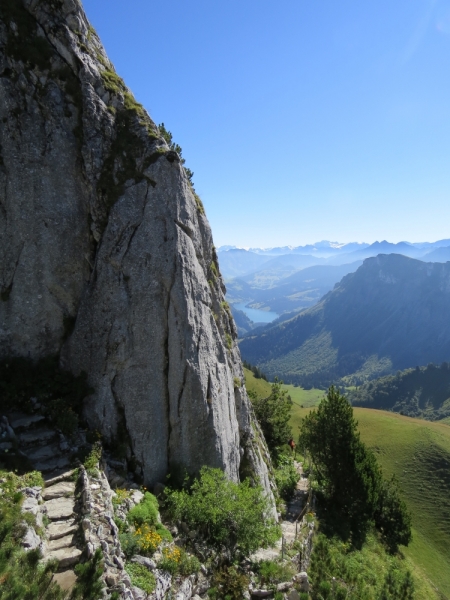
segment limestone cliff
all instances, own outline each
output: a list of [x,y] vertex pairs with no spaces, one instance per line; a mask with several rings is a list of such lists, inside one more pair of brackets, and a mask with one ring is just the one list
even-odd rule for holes
[[149,485],[162,478],[173,467],[195,471],[203,464],[221,467],[236,481],[242,473],[256,475],[270,494],[265,446],[253,423],[245,388],[234,323],[227,306],[208,221],[177,154],[169,149],[153,121],[118,77],[78,0],[2,0],[0,4],[0,356],[28,356],[34,359],[59,353],[62,366],[75,372],[86,371],[94,393],[86,399],[85,413],[91,427],[99,429],[107,440],[126,442],[129,461]]

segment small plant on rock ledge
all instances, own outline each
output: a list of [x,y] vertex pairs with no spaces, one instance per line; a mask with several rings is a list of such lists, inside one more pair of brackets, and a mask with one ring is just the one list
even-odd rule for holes
[[199,571],[201,566],[200,561],[194,556],[189,554],[182,548],[176,547],[167,547],[163,548],[163,557],[158,564],[159,569],[167,571],[173,575],[177,575],[188,576]]
[[230,334],[229,333],[225,333],[226,343],[228,350],[231,351],[233,343],[233,340]]
[[89,475],[96,477],[98,476],[98,465],[100,460],[102,456],[102,447],[100,442],[96,442],[93,446],[91,451],[85,460],[84,465]]
[[127,563],[125,568],[131,579],[133,585],[141,589],[147,594],[151,594],[154,590],[156,586],[156,582],[155,577],[145,566],[137,563]]

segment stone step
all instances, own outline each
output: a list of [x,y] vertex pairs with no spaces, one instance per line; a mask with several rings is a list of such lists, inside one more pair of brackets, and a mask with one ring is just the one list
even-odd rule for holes
[[50,444],[46,444],[44,445],[40,445],[35,448],[26,451],[26,454],[29,460],[32,462],[42,461],[59,455],[60,453],[58,446]]
[[56,521],[49,524],[46,529],[46,533],[48,540],[52,541],[76,532],[78,528],[78,526],[75,520],[67,520],[59,522]]
[[11,417],[10,422],[11,427],[15,430],[25,430],[33,426],[36,426],[36,424],[45,420],[45,416],[38,414],[33,414],[29,415],[25,414],[18,414]]
[[75,491],[75,482],[71,481],[61,481],[50,486],[47,485],[41,493],[44,500],[49,500],[58,498],[63,497],[73,496]]
[[53,576],[54,581],[65,591],[70,592],[74,586],[77,578],[73,570],[68,570],[57,573]]
[[58,521],[71,518],[74,514],[75,504],[73,498],[59,498],[46,501],[43,506],[44,510],[47,514],[48,518],[53,521]]
[[47,551],[53,551],[68,547],[75,546],[74,539],[74,534],[70,534],[64,536],[57,539],[52,540],[48,542]]
[[45,561],[55,560],[56,559],[59,563],[59,569],[72,566],[78,563],[82,552],[78,549],[74,547],[70,547],[68,548],[64,548],[46,553],[44,557]]
[[39,443],[47,443],[54,439],[57,435],[57,431],[45,428],[36,428],[23,433],[19,434],[18,438],[21,445],[29,445]]
[[52,474],[44,477],[45,485],[49,487],[59,482],[64,481],[72,481],[75,470],[64,470],[56,475]]
[[39,461],[34,464],[34,469],[44,473],[48,473],[57,469],[63,469],[69,466],[71,459],[66,455],[52,457],[46,460]]

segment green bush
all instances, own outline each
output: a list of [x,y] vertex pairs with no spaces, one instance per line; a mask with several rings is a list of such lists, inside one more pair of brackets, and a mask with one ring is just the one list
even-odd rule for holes
[[256,569],[260,576],[262,585],[270,587],[282,582],[290,581],[295,573],[295,571],[290,564],[284,564],[269,560],[260,562]]
[[199,571],[201,566],[200,561],[194,556],[189,554],[182,548],[176,546],[172,547],[164,547],[162,553],[163,557],[158,564],[159,569],[167,571],[173,575],[177,575],[188,576]]
[[139,546],[138,542],[138,538],[135,536],[134,532],[119,533],[119,538],[123,552],[127,558],[131,558],[133,555],[138,553]]
[[130,563],[126,562],[125,568],[131,579],[133,585],[141,589],[148,594],[151,594],[154,590],[156,586],[156,581],[154,575],[143,565],[136,563]]
[[[142,531],[139,527],[138,532],[130,531],[119,533],[119,537],[123,551],[126,557],[129,558],[136,554],[149,555],[153,554],[157,547],[163,541],[170,543],[173,541],[170,532],[162,526],[149,528],[145,524]],[[148,539],[148,534],[152,532],[157,534],[157,536],[151,535]]]
[[198,209],[199,207],[199,212],[204,212],[203,206],[200,199],[195,192],[193,185],[193,176],[194,174],[192,170],[184,166],[186,162],[182,155],[182,150],[181,146],[173,141],[173,137],[171,132],[166,129],[164,123],[161,123],[158,127],[161,136],[164,138],[171,150],[177,152],[180,158],[181,165],[183,165],[185,172],[193,191],[196,198]]
[[275,472],[275,479],[279,494],[283,498],[287,500],[292,497],[300,477],[295,466],[293,457],[282,454],[278,456],[277,465]]
[[409,600],[413,599],[414,587],[411,574],[404,564],[400,556],[393,556],[386,551],[375,533],[371,532],[361,550],[354,549],[351,545],[336,538],[327,539],[322,533],[318,535],[314,545],[308,572],[312,588],[311,596],[313,600],[322,600],[327,597],[336,600],[358,600],[372,598],[376,600]]
[[230,567],[222,569],[216,572],[213,578],[213,586],[215,586],[208,591],[208,595],[211,600],[220,600],[224,599],[229,600],[242,600],[243,594],[248,588],[249,582],[249,578],[245,575],[239,572],[235,566],[230,566]]
[[169,543],[173,541],[172,535],[168,529],[163,525],[161,523],[157,523],[154,528],[155,528],[156,532],[161,536],[162,540]]
[[127,518],[129,522],[136,526],[149,525],[156,525],[158,522],[158,501],[154,495],[148,492],[145,492],[143,500],[137,505],[132,508],[128,513]]
[[167,489],[167,510],[172,517],[186,522],[190,528],[198,532],[212,545],[219,548],[225,547],[234,555],[238,550],[246,556],[258,548],[275,542],[279,537],[279,528],[268,515],[269,507],[268,501],[260,487],[253,487],[248,479],[238,484],[228,480],[221,470],[202,466],[199,477],[187,490],[175,491]]

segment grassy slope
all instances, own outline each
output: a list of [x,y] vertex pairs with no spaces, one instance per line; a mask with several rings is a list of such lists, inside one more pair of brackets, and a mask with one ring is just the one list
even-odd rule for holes
[[[306,390],[300,387],[296,387],[292,385],[283,385],[283,388],[287,390],[294,404],[301,406],[308,407],[315,406],[325,394],[322,390],[314,389]],[[256,392],[259,397],[267,397],[271,392],[271,384],[262,379],[256,379],[251,371],[244,368],[246,386],[247,390]]]
[[[418,598],[433,598],[427,584],[427,578],[441,591],[445,598],[450,598],[450,426],[437,422],[429,422],[379,410],[356,408],[355,415],[359,423],[362,440],[375,451],[386,475],[395,474],[398,478],[408,506],[412,513],[414,534],[413,542],[405,551],[406,558],[413,564],[415,573],[418,577]],[[312,409],[294,405],[292,420],[293,429],[296,434],[302,418]]]
[[244,371],[246,388],[248,391],[252,391],[256,393],[258,397],[264,398],[270,395],[271,391],[271,384],[263,379],[259,379],[255,378],[253,372],[245,368],[244,367]]
[[294,404],[305,407],[306,408],[316,406],[324,396],[325,392],[321,390],[313,388],[308,390],[306,390],[300,387],[296,387],[292,385],[284,385],[283,387],[287,390]]

